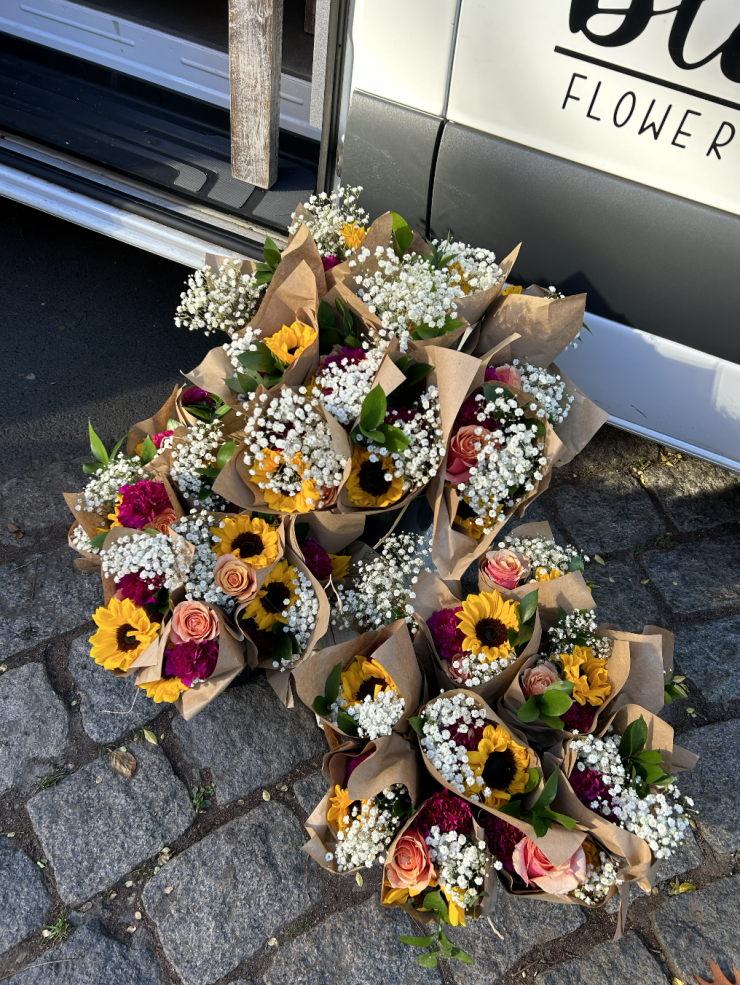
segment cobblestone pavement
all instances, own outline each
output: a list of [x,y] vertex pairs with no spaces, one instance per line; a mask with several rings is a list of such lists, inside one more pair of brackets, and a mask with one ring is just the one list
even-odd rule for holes
[[[90,612],[102,598],[98,579],[77,570],[65,545],[69,519],[60,493],[79,484],[78,457],[20,467],[1,481],[0,578],[0,979],[16,985],[109,985],[208,985],[335,985],[427,984],[488,985],[535,979],[549,985],[593,985],[616,982],[662,985],[710,977],[709,960],[717,961],[726,973],[740,964],[740,782],[740,477],[698,461],[678,457],[649,442],[606,427],[583,454],[554,477],[550,490],[527,511],[526,519],[549,519],[559,538],[602,558],[587,568],[601,620],[635,632],[656,622],[676,632],[676,666],[688,679],[690,697],[665,710],[683,745],[701,754],[698,767],[680,781],[700,809],[696,827],[679,855],[663,867],[653,895],[634,890],[625,938],[613,945],[614,907],[592,911],[498,895],[491,920],[455,930],[454,939],[476,962],[423,970],[397,936],[416,932],[408,915],[379,907],[379,872],[367,873],[363,883],[330,877],[302,852],[305,819],[321,796],[320,763],[325,741],[305,707],[285,711],[261,678],[238,682],[190,723],[134,694],[132,682],[114,678],[89,660]],[[130,780],[112,772],[105,750],[115,745],[133,751],[139,766]],[[191,792],[212,785],[211,806],[199,813]],[[61,944],[41,931],[67,922],[71,933]],[[695,891],[670,895],[676,877],[695,886]],[[6,529],[9,522],[26,532],[21,540]],[[156,735],[156,747],[142,736],[143,726]]]

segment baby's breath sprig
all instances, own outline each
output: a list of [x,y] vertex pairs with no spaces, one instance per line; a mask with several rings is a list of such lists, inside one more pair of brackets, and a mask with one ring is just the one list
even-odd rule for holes
[[175,325],[193,330],[202,330],[206,336],[220,330],[233,337],[247,326],[257,311],[267,286],[258,274],[242,272],[242,260],[228,257],[216,271],[207,265],[190,276],[187,282],[188,290],[181,294],[181,303],[176,310]]

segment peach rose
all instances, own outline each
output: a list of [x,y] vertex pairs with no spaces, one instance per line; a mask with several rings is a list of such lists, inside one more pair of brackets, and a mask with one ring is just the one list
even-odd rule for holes
[[528,558],[518,552],[508,549],[501,549],[487,552],[482,569],[491,581],[505,589],[512,590],[528,578],[530,571],[530,563]]
[[495,372],[497,381],[505,385],[509,385],[518,389],[522,388],[522,379],[520,371],[512,365],[505,364],[499,367],[496,367]]
[[456,485],[462,483],[467,482],[470,477],[470,468],[477,465],[478,454],[491,431],[478,425],[466,425],[459,429],[451,440],[445,478]]
[[560,678],[557,670],[553,663],[549,661],[545,661],[526,669],[521,676],[521,685],[523,693],[526,697],[542,694],[551,685],[557,682]]
[[525,836],[516,846],[511,857],[515,870],[527,886],[536,885],[544,892],[556,895],[566,895],[586,880],[586,858],[583,848],[579,847],[571,858],[559,866],[554,866],[533,840]]
[[238,601],[243,602],[251,601],[257,593],[257,579],[255,570],[242,559],[232,554],[222,554],[216,561],[213,571],[215,585],[225,593],[233,597]]
[[425,840],[415,828],[411,827],[399,838],[393,854],[386,867],[386,877],[394,889],[407,889],[412,896],[427,888],[435,872],[430,858]]
[[170,641],[175,643],[184,642],[203,642],[215,639],[219,634],[219,625],[216,613],[205,604],[197,601],[183,601],[176,606],[174,610],[171,624]]
[[170,526],[175,523],[176,517],[174,509],[168,509],[154,518],[151,525],[155,529],[159,532],[165,534],[169,534]]

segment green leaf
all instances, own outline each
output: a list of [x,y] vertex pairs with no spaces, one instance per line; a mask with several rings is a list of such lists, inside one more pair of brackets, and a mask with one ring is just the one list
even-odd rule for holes
[[385,394],[381,386],[377,385],[366,396],[363,401],[360,419],[362,428],[371,431],[377,429],[384,419],[387,412],[387,403]]
[[536,788],[539,782],[540,774],[538,768],[530,768],[529,773],[529,778],[523,794],[529,793]]
[[571,572],[577,571],[584,572],[584,564],[583,560],[579,557],[572,557],[569,564],[568,570]]
[[236,375],[243,392],[244,394],[255,392],[262,382],[258,377],[250,372],[244,373],[237,371]]
[[435,326],[432,326],[425,323],[420,323],[412,330],[411,334],[412,338],[423,340],[437,337],[441,334],[441,330]]
[[423,723],[421,718],[415,716],[408,719],[409,724],[418,735],[423,735]]
[[518,652],[522,651],[525,644],[532,638],[534,630],[534,623],[525,624],[516,635],[515,643],[514,645],[518,648]]
[[546,428],[544,423],[542,420],[535,418],[529,418],[524,421],[525,426],[529,429],[535,431],[539,440],[543,439],[546,432]]
[[319,304],[318,315],[318,320],[320,331],[336,330],[336,314],[334,309],[330,303],[323,299]]
[[384,423],[380,425],[379,430],[383,435],[383,445],[387,448],[390,453],[397,453],[406,449],[409,444],[409,439],[403,431],[396,426]]
[[527,623],[535,617],[537,611],[538,601],[538,589],[535,589],[524,597],[521,601],[518,612],[520,625]]
[[557,793],[558,781],[558,770],[555,770],[546,782],[544,787],[533,808],[534,811],[548,806],[554,799]]
[[224,468],[232,458],[235,453],[236,447],[236,440],[231,440],[221,445],[217,453],[217,466],[219,470]]
[[521,802],[518,800],[514,800],[502,805],[498,808],[499,812],[518,818],[521,816]]
[[399,258],[403,256],[409,248],[413,240],[413,233],[405,219],[397,213],[391,212],[393,227],[393,234],[394,250]]
[[103,465],[107,465],[109,461],[109,456],[102,441],[97,434],[89,419],[89,437],[91,450],[95,459]]
[[353,736],[357,735],[358,729],[356,720],[351,716],[342,711],[339,711],[337,717],[337,724],[340,729],[347,734]]
[[371,442],[381,445],[385,442],[385,435],[383,431],[379,430],[366,430],[361,424],[360,426],[359,431]]
[[426,894],[424,898],[424,906],[427,910],[431,910],[438,913],[440,917],[445,923],[449,923],[448,908],[447,904],[439,889]]
[[242,385],[237,378],[232,377],[230,378],[224,378],[223,382],[228,386],[230,390],[236,393],[240,394],[244,393]]
[[528,723],[533,721],[539,717],[540,711],[536,695],[531,695],[527,700],[517,711],[517,717],[523,722]]
[[641,750],[645,745],[648,735],[648,730],[644,718],[641,714],[638,719],[629,724],[623,733],[619,748],[619,754],[623,759],[627,759],[633,756]]
[[559,690],[571,694],[575,684],[574,682],[565,680],[560,680],[548,686],[548,690]]
[[540,709],[545,715],[555,717],[563,715],[571,708],[573,701],[568,694],[560,690],[552,690],[548,687],[546,691],[540,695]]
[[507,400],[511,399],[515,399],[514,394],[500,383],[494,383],[484,386],[483,391],[485,400],[492,402],[498,399],[502,398]]
[[452,957],[464,963],[474,963],[474,959],[466,952],[458,947],[453,948]]
[[406,944],[417,947],[427,947],[431,945],[434,939],[432,936],[424,937],[400,936],[398,940]]
[[292,656],[293,652],[292,642],[288,633],[282,632],[279,637],[278,641],[273,650],[273,660],[277,661],[290,660]]
[[103,463],[95,462],[97,463],[83,463],[82,469],[84,474],[93,474],[103,468]]
[[330,710],[328,703],[324,696],[319,695],[314,699],[312,707],[316,714],[323,717],[328,715]]
[[451,957],[454,946],[444,932],[440,930],[439,934],[438,943],[443,952],[445,957]]
[[181,422],[173,418],[169,418],[167,422],[166,430],[171,430],[173,431],[182,426]]
[[126,433],[116,444],[112,450],[109,457],[110,461],[114,460],[118,454],[124,442],[128,437],[130,433]]
[[654,765],[662,763],[662,757],[660,751],[656,750],[645,750],[632,758],[638,762],[646,766],[649,765]]
[[238,360],[244,368],[259,373],[272,373],[276,372],[276,360],[272,352],[265,345],[263,349],[259,349],[256,351],[245,351],[239,355]]
[[540,720],[549,727],[560,730],[563,730],[565,726],[562,718],[555,716],[550,716],[541,711]]
[[569,830],[573,830],[577,824],[576,820],[566,815],[564,815],[549,808],[545,808],[542,812],[542,814],[551,821],[555,821],[561,824]]
[[417,962],[421,967],[433,968],[437,967],[438,959],[438,952],[434,952],[417,956]]
[[92,546],[99,550],[102,549],[103,545],[109,531],[104,531],[89,539]]
[[329,705],[333,704],[336,700],[338,695],[341,683],[342,664],[340,660],[334,667],[328,677],[325,686],[325,696]]
[[147,464],[152,461],[157,454],[157,450],[150,436],[147,436],[142,445],[141,460],[143,464]]
[[543,837],[547,832],[549,825],[542,817],[539,813],[533,813],[531,820],[531,822],[537,837]]
[[281,260],[281,255],[277,246],[271,238],[268,235],[265,240],[264,249],[264,253],[265,261],[273,271],[276,270]]

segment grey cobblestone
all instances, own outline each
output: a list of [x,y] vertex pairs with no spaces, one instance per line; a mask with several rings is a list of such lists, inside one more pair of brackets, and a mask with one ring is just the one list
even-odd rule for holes
[[6,842],[0,842],[0,912],[2,916],[0,923],[0,954],[20,942],[36,929],[40,928],[51,905],[51,899],[44,885],[39,867],[21,850],[12,846]]
[[599,623],[611,623],[628,632],[641,632],[644,626],[649,624],[654,625],[659,621],[658,607],[645,586],[641,584],[642,577],[640,569],[635,562],[629,563],[609,561],[603,566],[593,562],[592,558],[592,563],[587,566],[585,577],[596,585],[592,590],[593,598],[597,605],[596,618]]
[[673,611],[688,616],[713,615],[720,616],[726,613],[729,607],[740,602],[740,538],[723,538],[719,540],[700,541],[681,545],[666,551],[647,551],[644,556],[644,562],[651,578]]
[[[17,548],[28,554],[66,545],[67,532],[74,519],[63,498],[61,493],[79,489],[85,479],[79,462],[48,462],[42,468],[17,476],[13,476],[0,483],[0,500],[3,505],[3,516],[7,518],[0,530],[0,544]],[[8,521],[21,528],[25,535],[19,539],[5,527]],[[71,561],[73,556],[70,552],[66,560]]]
[[666,980],[659,965],[634,932],[629,932],[617,943],[610,942],[600,945],[584,957],[566,962],[547,972],[539,980],[542,985],[605,985],[609,983],[628,983],[636,985],[666,985]]
[[298,781],[294,785],[295,794],[301,806],[304,810],[309,815],[319,803],[329,788],[329,784],[324,779],[320,771]]
[[740,664],[740,615],[721,620],[677,629],[675,644],[675,659],[682,672],[695,683],[707,701],[716,702],[736,700],[740,699],[740,675],[737,671]]
[[688,458],[673,467],[657,467],[646,470],[644,474],[645,483],[659,498],[664,508],[680,531],[692,532],[731,522],[740,522],[740,476],[706,462]]

